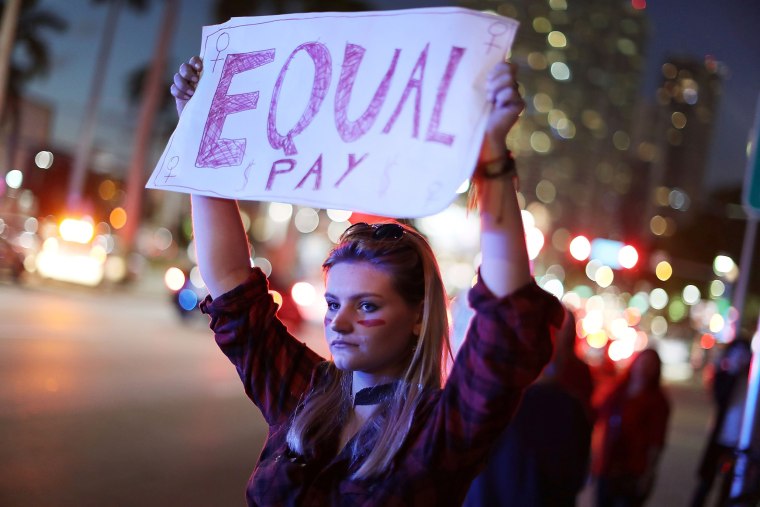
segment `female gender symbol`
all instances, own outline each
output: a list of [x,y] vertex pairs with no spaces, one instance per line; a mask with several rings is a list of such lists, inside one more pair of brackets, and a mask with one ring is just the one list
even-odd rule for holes
[[175,174],[173,174],[173,170],[178,166],[179,162],[179,156],[175,156],[170,159],[170,160],[168,164],[168,171],[166,175],[165,176],[165,183],[168,183],[169,179],[178,176]]
[[219,57],[221,53],[228,48],[230,41],[230,37],[228,32],[222,32],[218,37],[216,42],[216,46],[217,52],[216,58],[212,59],[214,63],[211,71],[215,73],[216,63],[224,58]]
[[500,22],[495,22],[488,28],[488,32],[491,36],[491,40],[485,43],[488,47],[486,52],[489,53],[492,48],[501,48],[501,46],[494,43],[495,40],[503,35],[509,31],[509,27],[505,24]]

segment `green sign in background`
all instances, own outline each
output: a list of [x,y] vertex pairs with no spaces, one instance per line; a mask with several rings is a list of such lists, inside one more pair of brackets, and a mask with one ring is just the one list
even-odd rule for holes
[[760,154],[758,153],[760,146],[760,99],[759,97],[754,129],[754,133],[745,178],[744,193],[744,204],[747,212],[760,217]]

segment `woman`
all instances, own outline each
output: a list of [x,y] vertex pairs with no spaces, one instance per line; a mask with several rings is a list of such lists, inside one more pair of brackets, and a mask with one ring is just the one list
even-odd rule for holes
[[[562,308],[554,297],[538,288],[530,274],[520,214],[510,172],[513,165],[504,141],[523,107],[511,64],[501,64],[489,75],[487,92],[495,107],[489,119],[481,157],[490,176],[477,182],[482,234],[482,264],[470,300],[476,312],[467,340],[443,386],[444,357],[449,348],[445,292],[433,253],[424,238],[412,228],[395,223],[377,225],[353,224],[324,262],[327,308],[323,328],[333,358],[327,362],[291,336],[275,316],[276,306],[267,292],[267,282],[261,270],[251,268],[247,240],[235,201],[192,195],[193,217],[198,262],[210,294],[201,308],[209,314],[218,345],[235,365],[249,397],[258,406],[271,429],[247,487],[248,505],[460,505],[492,442],[510,420],[524,388],[538,375],[551,353],[550,324],[561,324]],[[180,114],[196,85],[203,65],[196,56],[181,66],[171,87]]]
[[654,349],[645,349],[637,355],[617,385],[601,403],[597,415],[598,425],[595,436],[598,440],[593,467],[594,474],[597,478],[597,507],[635,507],[643,505],[653,489],[657,465],[666,440],[666,433],[670,412],[670,403],[661,387],[661,359]]

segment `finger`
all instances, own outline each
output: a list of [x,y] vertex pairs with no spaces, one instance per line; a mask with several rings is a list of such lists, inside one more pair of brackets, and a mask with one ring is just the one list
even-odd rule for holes
[[495,106],[500,108],[507,107],[524,107],[524,102],[521,96],[514,89],[510,88],[502,89],[502,90],[496,94],[494,102]]
[[198,81],[198,71],[191,65],[187,63],[183,63],[180,67],[178,73],[185,79],[189,82],[193,82],[193,83]]
[[202,69],[203,65],[202,59],[198,56],[193,56],[188,62],[189,65],[196,69],[199,73]]
[[494,74],[486,83],[486,90],[489,100],[493,101],[495,95],[503,89],[508,88],[518,91],[520,86],[514,78],[514,75],[509,72],[500,72]]
[[172,87],[176,88],[178,92],[189,97],[194,94],[194,86],[186,81],[183,77],[175,73]]
[[493,77],[497,75],[511,72],[511,68],[509,64],[505,62],[499,62],[493,66],[489,72],[488,76],[489,78]]
[[173,86],[183,93],[187,93],[187,90],[191,88],[187,80],[180,74],[176,73],[173,78]]
[[488,80],[493,80],[500,79],[507,75],[512,76],[512,80],[516,80],[516,74],[517,66],[508,62],[500,62],[492,67],[487,77]]
[[190,99],[192,95],[185,92],[176,87],[176,85],[172,84],[171,89],[171,93],[175,98],[176,99],[181,100],[185,100],[185,101]]
[[503,86],[494,91],[493,96],[493,102],[498,106],[504,105],[504,104],[512,102],[519,102],[523,100],[519,92],[515,87],[511,86]]
[[517,90],[518,88],[517,82],[513,79],[511,75],[507,74],[503,74],[496,77],[488,82],[487,81],[486,90],[493,96],[503,89],[510,89]]

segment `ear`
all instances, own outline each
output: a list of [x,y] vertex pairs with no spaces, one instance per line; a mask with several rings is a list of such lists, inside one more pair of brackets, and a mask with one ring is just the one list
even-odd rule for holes
[[413,328],[413,335],[418,338],[421,332],[422,322],[423,317],[424,303],[420,303],[417,309],[417,312],[415,324]]

